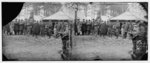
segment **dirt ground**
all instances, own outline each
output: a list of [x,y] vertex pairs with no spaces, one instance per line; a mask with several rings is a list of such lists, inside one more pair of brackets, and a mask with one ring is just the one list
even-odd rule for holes
[[[131,58],[130,53],[132,49],[132,44],[131,40],[119,38],[117,39],[114,37],[108,37],[102,38],[104,37],[88,36],[77,36],[73,38],[73,45],[72,54],[72,58],[78,60],[91,60],[95,59],[108,60],[130,60]],[[50,38],[50,39],[47,37],[40,37],[36,38],[31,36],[15,35],[11,35],[13,36],[3,36],[3,53],[9,58],[14,59],[16,58],[20,60],[55,60],[62,60],[60,53],[60,52],[62,49],[62,43],[61,39]]]
[[[87,36],[79,36],[77,37],[76,37],[73,39],[77,41],[75,41],[73,50],[72,55],[75,56],[75,59],[80,60],[78,59],[83,60],[91,60],[95,59],[104,60],[130,60],[132,59],[130,55],[130,54],[132,50],[133,44],[132,46],[132,41],[128,39],[122,39],[120,36],[117,40],[116,37],[108,37],[102,38],[104,37]],[[77,38],[79,40],[76,40]]]
[[23,60],[62,60],[60,55],[59,51],[62,50],[61,40],[59,39],[52,38],[50,39],[47,37],[40,37],[36,38],[31,36],[23,36],[19,35],[21,36],[5,36],[5,38],[3,40],[4,47],[3,48],[5,54],[8,58],[13,59],[18,58],[16,59]]

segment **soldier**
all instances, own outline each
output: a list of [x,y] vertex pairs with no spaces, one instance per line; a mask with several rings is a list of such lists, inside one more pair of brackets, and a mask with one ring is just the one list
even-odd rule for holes
[[86,28],[85,24],[85,20],[83,18],[82,27],[81,25],[82,35],[85,35],[85,26]]
[[147,52],[147,24],[143,23],[140,23],[139,25],[138,32],[134,34],[134,36],[132,40],[133,44],[133,51],[132,58],[136,60],[141,59],[143,55],[144,56]]
[[48,31],[47,35],[48,33],[49,38],[52,36],[53,32],[53,27],[51,22],[49,25]]
[[35,23],[31,26],[33,26],[31,30],[32,30],[33,37],[34,35],[37,39],[37,35],[41,34],[40,33],[40,25],[37,23]]
[[19,34],[22,35],[23,35],[24,27],[24,23],[21,23],[19,26]]
[[68,23],[65,27],[65,31],[63,32],[59,32],[61,35],[62,42],[63,48],[62,46],[63,52],[62,57],[64,60],[68,60],[69,58],[68,59],[69,53],[69,49],[67,48],[71,47],[69,45],[69,28]]
[[17,22],[15,23],[14,24],[14,29],[13,27],[15,35],[18,35],[19,33],[19,23]]
[[88,31],[87,23],[88,21],[87,19],[84,24],[84,34],[87,35]]
[[123,39],[124,36],[124,31],[125,23],[122,23],[121,30],[121,35]]
[[101,23],[99,21],[97,28],[98,26],[98,35],[102,36],[101,35]]
[[113,25],[111,24],[109,24],[108,28],[108,32],[107,33],[109,37],[112,37],[113,33]]
[[3,27],[3,30],[4,34],[9,35],[10,35],[10,30],[11,32],[10,28],[10,24],[9,23]]
[[94,19],[92,19],[91,26],[91,33],[93,36],[94,32]]
[[128,36],[130,40],[132,37],[133,25],[134,24],[130,22],[129,25],[129,27]]
[[58,38],[59,36],[58,32],[60,31],[60,23],[56,22],[54,28],[55,32],[54,30],[54,34],[55,38]]
[[86,29],[87,27],[86,34],[89,35],[90,33],[90,29],[91,25],[90,24],[90,20],[88,20],[86,26],[87,24]]
[[127,34],[128,27],[127,23],[124,23],[122,27],[122,32],[123,38],[126,38]]
[[27,34],[30,35],[32,34],[32,31],[33,23],[29,21],[28,23],[27,21]]
[[89,33],[90,34],[91,34],[93,30],[92,25],[92,21],[88,22],[90,23],[89,28],[90,28]]
[[118,38],[120,30],[120,23],[118,21],[117,24],[116,23],[114,28],[115,30],[115,34],[116,38]]
[[77,27],[78,31],[77,35],[80,35],[81,33],[81,24],[80,19],[77,24]]
[[101,24],[100,28],[100,32],[103,37],[105,37],[107,34],[108,28],[106,23],[102,23],[104,24]]

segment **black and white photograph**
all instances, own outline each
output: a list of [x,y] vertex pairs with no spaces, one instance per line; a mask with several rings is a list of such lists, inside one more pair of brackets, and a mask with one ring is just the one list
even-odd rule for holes
[[[138,61],[148,61],[148,2],[104,2],[66,2],[36,2],[1,2],[2,6],[2,43],[2,61]],[[9,15],[15,15],[16,12],[17,14],[11,18]]]

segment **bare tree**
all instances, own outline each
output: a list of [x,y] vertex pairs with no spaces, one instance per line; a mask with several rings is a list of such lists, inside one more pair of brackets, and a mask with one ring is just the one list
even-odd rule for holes
[[49,3],[45,2],[36,3],[38,2],[34,3],[36,2],[27,2],[26,4],[25,2],[23,9],[27,8],[28,7],[32,7],[33,9],[30,13],[30,19],[34,20],[33,16],[34,18],[34,15],[39,15],[40,14],[40,10],[43,9],[44,11],[44,16],[49,16],[57,12],[58,12],[58,11],[61,7],[61,3],[53,2],[47,2]]

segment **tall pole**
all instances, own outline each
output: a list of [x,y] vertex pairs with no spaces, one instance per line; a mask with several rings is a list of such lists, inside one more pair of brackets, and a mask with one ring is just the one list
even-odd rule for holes
[[74,25],[74,33],[75,35],[75,30],[77,25],[76,24],[77,20],[77,16],[78,8],[78,3],[75,3],[76,7],[75,8],[75,18],[74,22],[75,20]]

